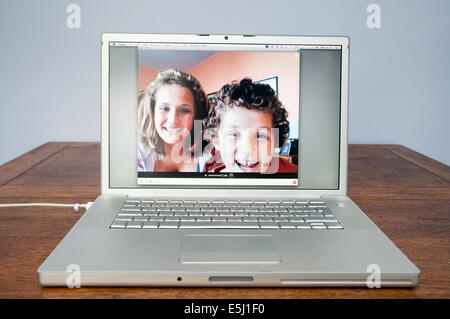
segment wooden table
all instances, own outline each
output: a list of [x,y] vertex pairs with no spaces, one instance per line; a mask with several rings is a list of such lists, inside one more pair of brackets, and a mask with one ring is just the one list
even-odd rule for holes
[[[81,216],[70,208],[25,207],[15,208],[0,208],[0,298],[154,298],[402,298],[450,298],[450,257],[449,253],[450,215],[450,170],[448,166],[399,145],[349,145],[349,195],[381,229],[412,261],[422,271],[419,286],[413,289],[321,288],[83,288],[79,289],[57,288],[42,288],[38,283],[37,269],[40,265]],[[33,202],[82,203],[94,200],[100,193],[100,143],[47,143],[5,164],[0,167],[0,203]]]

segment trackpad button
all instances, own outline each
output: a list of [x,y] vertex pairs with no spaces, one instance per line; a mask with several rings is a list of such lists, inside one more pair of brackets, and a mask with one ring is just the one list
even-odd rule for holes
[[183,238],[180,251],[179,260],[182,263],[273,263],[280,263],[281,259],[277,248],[271,235],[187,235]]

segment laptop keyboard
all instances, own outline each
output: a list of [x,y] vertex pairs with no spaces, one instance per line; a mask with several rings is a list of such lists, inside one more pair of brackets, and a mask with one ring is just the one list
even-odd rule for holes
[[323,201],[309,200],[148,200],[126,199],[109,228],[119,229],[267,229],[300,230],[314,229],[329,230],[339,230],[344,228]]

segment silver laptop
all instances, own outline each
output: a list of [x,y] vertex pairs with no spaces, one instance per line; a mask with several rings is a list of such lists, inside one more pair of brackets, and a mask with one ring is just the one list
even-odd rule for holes
[[420,271],[347,196],[347,143],[349,39],[345,37],[308,37],[240,35],[102,34],[102,91],[101,194],[45,261],[38,270],[40,283],[45,286],[317,286],[409,287],[417,285]]

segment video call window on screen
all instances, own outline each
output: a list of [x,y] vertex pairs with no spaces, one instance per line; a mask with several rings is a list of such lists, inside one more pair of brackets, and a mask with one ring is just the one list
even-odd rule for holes
[[300,55],[298,51],[281,52],[261,51],[157,50],[140,46],[138,53],[138,148],[137,160],[138,182],[142,184],[170,177],[254,179],[282,180],[283,185],[297,185],[298,177],[299,76]]

